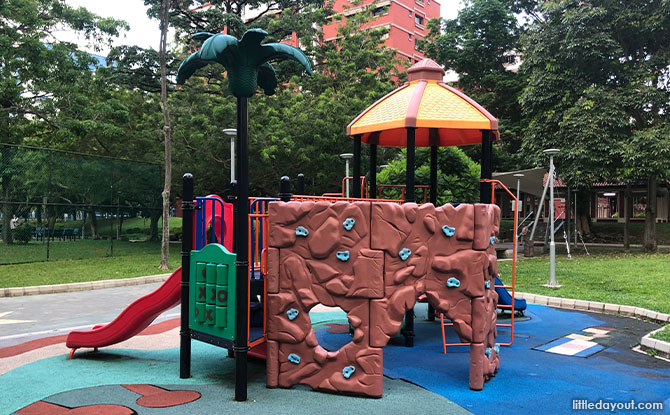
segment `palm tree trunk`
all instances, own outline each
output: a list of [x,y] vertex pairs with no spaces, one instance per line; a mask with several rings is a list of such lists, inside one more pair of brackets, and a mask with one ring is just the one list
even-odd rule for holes
[[648,177],[647,186],[647,205],[645,209],[645,225],[643,246],[645,251],[655,252],[657,250],[656,231],[656,217],[657,209],[656,211],[657,193],[657,177],[653,175]]
[[167,98],[166,57],[168,21],[170,5],[170,0],[162,0],[161,4],[160,19],[161,32],[160,39],[160,57],[161,79],[161,103],[164,119],[164,124],[163,128],[164,134],[165,162],[164,187],[162,194],[163,210],[162,240],[160,269],[164,270],[169,268],[169,230],[170,198],[171,176],[171,129]]

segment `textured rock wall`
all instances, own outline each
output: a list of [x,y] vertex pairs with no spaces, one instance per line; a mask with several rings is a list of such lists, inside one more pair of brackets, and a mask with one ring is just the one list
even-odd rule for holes
[[[492,284],[498,269],[492,240],[498,231],[500,212],[498,206],[485,204],[446,205],[435,209],[434,205],[398,204],[379,202],[288,202],[273,202],[269,209],[269,227],[267,329],[268,344],[267,383],[269,387],[288,387],[303,383],[315,389],[382,396],[383,346],[399,332],[405,312],[413,307],[419,294],[425,293],[430,304],[449,317],[462,341],[470,343],[470,387],[478,391],[499,366],[496,339],[496,315],[497,295]],[[331,353],[319,346],[309,318],[309,309],[318,304],[342,307],[354,329],[352,341],[337,351]]]

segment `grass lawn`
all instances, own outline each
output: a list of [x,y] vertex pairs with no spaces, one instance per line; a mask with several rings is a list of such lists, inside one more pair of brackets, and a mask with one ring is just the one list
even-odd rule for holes
[[[549,281],[549,256],[519,260],[516,272],[516,287],[517,291],[557,297],[580,299],[641,307],[665,313],[670,313],[670,297],[666,288],[670,285],[670,254],[618,253],[598,253],[588,257],[582,254],[573,256],[572,260],[562,257],[557,257],[556,266],[556,279],[563,287],[556,289],[542,287]],[[510,283],[512,265],[511,261],[501,261],[499,267],[503,282]]]
[[667,342],[670,342],[670,325],[663,327],[663,330],[662,330],[651,335],[651,337],[660,340]]
[[[111,279],[120,279],[159,274],[167,272],[157,269],[160,262],[160,248],[152,253],[146,253],[138,252],[132,255],[124,255],[109,257],[43,262],[27,264],[9,265],[0,266],[0,288],[83,282]],[[170,244],[170,272],[181,265],[180,244]]]

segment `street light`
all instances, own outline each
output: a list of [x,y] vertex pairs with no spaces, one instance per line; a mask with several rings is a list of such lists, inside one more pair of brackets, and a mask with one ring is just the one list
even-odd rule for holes
[[550,282],[546,286],[553,288],[559,288],[562,286],[556,281],[555,270],[555,256],[554,225],[554,172],[553,155],[560,153],[559,149],[552,148],[542,151],[550,156],[550,168],[549,172],[550,188],[550,230],[551,234],[550,247]]
[[[353,153],[341,153],[340,157],[345,160],[345,178],[350,176],[349,175],[349,160],[353,158]],[[348,179],[346,182],[346,197],[349,198],[350,196],[350,185]]]
[[[512,176],[517,177],[516,197],[515,208],[515,214],[517,221],[518,219],[519,210],[520,188],[520,181],[523,176],[524,178],[524,174],[520,173],[517,173]],[[518,257],[519,243],[518,236],[516,239],[517,251],[517,255],[516,259],[518,262]],[[514,231],[516,236],[517,230],[515,227]]]
[[223,132],[230,137],[230,148],[231,170],[231,182],[235,181],[235,140],[237,133],[237,129],[233,128],[223,129]]

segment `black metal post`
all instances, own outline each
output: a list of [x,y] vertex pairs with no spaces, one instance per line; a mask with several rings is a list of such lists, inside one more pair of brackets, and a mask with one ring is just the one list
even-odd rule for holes
[[376,174],[377,164],[377,144],[369,144],[370,153],[369,174],[369,195],[371,199],[376,199],[377,191]]
[[290,178],[287,176],[282,176],[280,180],[280,191],[278,195],[281,201],[285,202],[289,202],[292,196],[290,192]]
[[354,138],[354,146],[353,169],[353,177],[352,184],[353,188],[352,197],[355,198],[361,198],[361,182],[360,184],[361,167],[360,163],[361,159],[361,135],[356,135]]
[[182,201],[181,205],[182,211],[182,245],[181,254],[182,258],[181,281],[181,317],[180,340],[180,378],[190,378],[191,358],[191,330],[189,324],[189,289],[190,267],[190,258],[193,240],[193,213],[194,209],[193,196],[193,175],[187,172],[183,177],[183,182]]
[[[481,179],[492,179],[492,142],[490,136],[491,132],[488,130],[482,130],[481,166]],[[480,183],[480,203],[494,203],[494,200],[491,200],[491,191],[492,183]]]
[[[437,174],[438,152],[438,145],[431,145],[430,150],[431,150],[430,159],[430,202],[433,206],[437,206]],[[434,307],[429,304],[427,312],[427,318],[430,322],[435,320],[435,311]]]
[[248,267],[248,216],[249,212],[248,193],[248,97],[237,97],[237,163],[238,177],[237,214],[234,229],[236,244],[235,250],[236,254],[236,311],[235,342],[233,349],[235,356],[235,401],[247,401],[247,353],[249,349],[248,344],[248,313],[249,299],[248,286],[249,282]]
[[[405,203],[412,203],[415,201],[414,196],[415,170],[415,128],[411,127],[407,127],[406,150],[406,178],[405,199]],[[413,347],[415,334],[414,331],[414,311],[412,309],[406,311],[405,316],[405,325],[402,333],[404,337],[406,347]]]
[[300,173],[299,173],[297,177],[297,184],[296,193],[300,195],[304,195],[305,194],[304,185],[304,174]]

